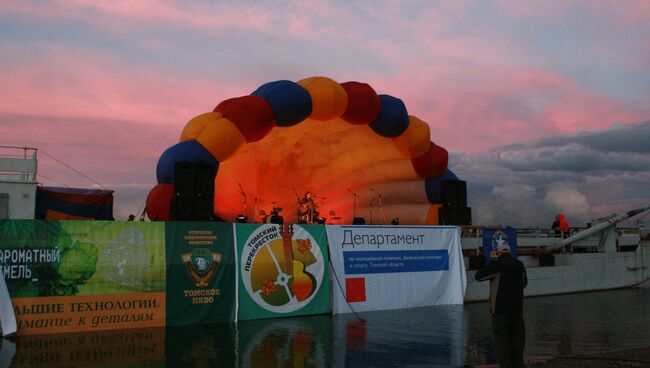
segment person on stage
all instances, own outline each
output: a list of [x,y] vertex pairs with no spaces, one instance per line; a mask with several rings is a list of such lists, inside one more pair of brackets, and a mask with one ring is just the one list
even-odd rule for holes
[[303,198],[299,200],[298,205],[298,209],[297,214],[299,223],[307,223],[311,224],[314,223],[314,219],[318,217],[319,213],[317,210],[317,206],[315,202],[312,197],[312,193],[309,191],[305,193]]

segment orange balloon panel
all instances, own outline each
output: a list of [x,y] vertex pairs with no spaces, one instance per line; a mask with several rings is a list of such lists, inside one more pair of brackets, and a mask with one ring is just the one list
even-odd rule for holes
[[315,120],[328,120],[340,117],[346,110],[348,102],[348,96],[344,88],[334,80],[324,77],[311,77],[296,82],[307,90],[310,95],[312,102],[312,112],[310,117]]
[[411,158],[419,157],[425,154],[429,148],[430,144],[430,128],[428,124],[414,116],[409,116],[409,125],[405,132],[393,139],[394,142],[400,152],[404,155]]
[[439,211],[442,207],[442,205],[440,204],[431,204],[427,216],[425,223],[427,225],[438,225],[440,224],[439,217]]
[[[402,155],[391,140],[377,135],[366,125],[351,125],[340,119],[322,121],[308,120],[290,127],[277,127],[263,140],[243,145],[228,161],[221,163],[215,182],[215,213],[222,218],[231,222],[237,214],[244,214],[244,203],[246,199],[246,216],[255,220],[262,209],[269,214],[273,207],[283,207],[282,214],[287,222],[296,222],[297,202],[307,190],[312,192],[322,216],[329,217],[329,210],[335,211],[344,222],[352,223],[354,196],[351,192],[357,193],[357,209],[364,207],[373,195],[375,189],[385,191],[385,200],[396,206],[406,203],[427,204],[424,184],[415,171],[409,158]],[[399,188],[392,182],[414,182],[399,192]],[[417,223],[424,223],[427,215],[425,211]],[[244,190],[246,197],[241,193],[240,185]],[[415,190],[419,181],[421,189]],[[403,194],[411,190],[413,194]]]
[[245,137],[236,125],[226,118],[222,118],[214,122],[209,123],[198,136],[196,140],[214,156],[219,162],[223,162],[229,159],[234,152],[245,143]]

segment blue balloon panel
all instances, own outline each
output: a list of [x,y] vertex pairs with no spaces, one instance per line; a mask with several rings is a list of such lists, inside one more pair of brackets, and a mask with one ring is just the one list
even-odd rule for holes
[[309,117],[312,111],[312,102],[308,91],[298,84],[294,82],[286,80],[281,80],[264,84],[254,91],[251,95],[260,97],[266,100],[271,106],[276,118],[276,125],[285,127],[295,125]]
[[167,149],[161,156],[158,162],[156,172],[158,183],[174,183],[175,171],[175,166],[177,162],[184,162],[203,163],[213,165],[215,166],[215,171],[218,170],[219,164],[218,160],[215,159],[210,152],[205,149],[202,145],[195,141],[184,141],[176,144]]
[[379,95],[381,106],[380,112],[377,117],[369,126],[379,135],[388,138],[393,138],[399,136],[408,128],[409,122],[407,110],[405,105],[402,100],[388,95]]

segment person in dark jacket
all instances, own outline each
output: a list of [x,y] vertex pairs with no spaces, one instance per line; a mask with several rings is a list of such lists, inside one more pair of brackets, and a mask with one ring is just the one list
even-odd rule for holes
[[525,328],[523,316],[523,290],[527,285],[527,278],[525,268],[522,262],[512,257],[509,246],[506,244],[502,244],[497,247],[498,258],[488,265],[478,270],[474,276],[477,281],[490,280],[490,305],[497,349],[497,357],[501,367],[524,367],[523,351],[525,344]]

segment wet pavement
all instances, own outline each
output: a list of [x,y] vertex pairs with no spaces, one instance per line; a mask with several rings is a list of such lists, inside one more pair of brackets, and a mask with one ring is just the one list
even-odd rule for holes
[[638,348],[617,350],[593,354],[569,356],[559,356],[541,362],[529,363],[528,367],[533,368],[537,367],[560,368],[611,368],[644,367],[650,367],[650,345]]
[[[0,347],[0,367],[98,367],[285,367],[455,367],[493,365],[496,360],[488,303],[473,303],[462,306],[445,306],[333,316],[328,315],[251,321],[242,321],[236,324],[207,325],[20,337],[2,340]],[[650,286],[631,289],[525,299],[525,318],[527,330],[526,356],[530,359],[529,367],[650,367]]]

